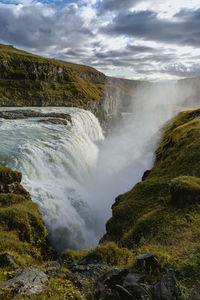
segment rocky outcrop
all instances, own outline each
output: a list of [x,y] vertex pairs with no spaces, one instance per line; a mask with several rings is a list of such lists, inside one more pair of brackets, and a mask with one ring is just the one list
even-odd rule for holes
[[0,114],[0,118],[12,120],[17,119],[36,118],[46,118],[43,120],[38,120],[38,122],[53,123],[51,124],[62,125],[67,125],[71,123],[72,123],[71,117],[69,114],[55,113],[46,113],[38,112],[30,110],[13,110],[11,111],[1,111]]
[[41,261],[55,256],[55,252],[48,246],[47,239],[47,231],[42,221],[42,216],[38,208],[37,204],[32,202],[29,194],[20,183],[22,177],[20,173],[4,167],[0,167],[0,265],[8,268],[14,266],[8,254],[12,254],[12,257],[20,264],[25,261],[31,263]]
[[37,268],[31,267],[30,268],[26,268],[21,271],[20,271],[11,279],[0,284],[0,288],[4,290],[5,289],[10,289],[11,294],[12,293],[24,295],[30,295],[34,296],[40,293],[47,288],[45,287],[44,283],[48,281],[48,278],[46,274]]

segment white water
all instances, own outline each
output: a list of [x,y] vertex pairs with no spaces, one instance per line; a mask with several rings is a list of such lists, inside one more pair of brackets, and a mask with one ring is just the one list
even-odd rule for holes
[[32,118],[25,120],[0,120],[0,141],[1,145],[0,158],[0,164],[7,166],[20,171],[23,173],[23,184],[31,194],[32,200],[38,203],[43,216],[44,221],[48,228],[50,233],[50,239],[58,250],[68,247],[73,248],[86,247],[90,247],[97,243],[97,239],[95,231],[95,218],[91,214],[91,205],[84,196],[86,194],[84,183],[86,179],[90,177],[91,169],[95,165],[98,155],[98,143],[103,140],[103,134],[98,121],[92,113],[78,109],[56,108],[54,109],[41,109],[41,111],[52,111],[70,113],[72,117],[72,126],[57,125],[41,123],[37,122],[39,119]]
[[116,196],[129,190],[134,184],[140,180],[144,171],[152,167],[154,154],[160,135],[159,130],[165,122],[175,114],[169,104],[174,104],[169,92],[164,94],[162,90],[158,92],[151,91],[143,98],[137,99],[129,111],[134,111],[133,115],[125,114],[125,119],[115,131],[105,139],[98,121],[90,112],[72,108],[33,108],[45,112],[55,112],[70,113],[72,117],[72,126],[38,123],[36,119],[18,120],[0,120],[0,164],[21,171],[23,175],[23,184],[30,193],[33,201],[37,202],[43,215],[43,219],[50,233],[50,240],[56,249],[60,251],[66,248],[89,248],[94,247],[105,232],[105,223],[111,215],[111,207]]

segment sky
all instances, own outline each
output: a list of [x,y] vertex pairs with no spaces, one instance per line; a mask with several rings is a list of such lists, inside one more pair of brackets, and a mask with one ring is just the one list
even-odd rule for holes
[[109,76],[154,81],[176,80],[187,77],[200,77],[200,0],[73,0],[42,1],[34,0],[0,0],[0,43],[9,44],[21,49],[37,54],[66,61],[88,65],[95,68]]

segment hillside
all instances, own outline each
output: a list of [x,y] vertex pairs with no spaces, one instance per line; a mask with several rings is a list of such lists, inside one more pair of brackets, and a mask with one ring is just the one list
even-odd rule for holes
[[139,92],[140,87],[144,87],[150,85],[146,82],[132,80],[120,79],[109,77],[91,67],[66,62],[53,59],[46,58],[17,49],[12,46],[0,44],[0,106],[74,106],[90,110],[96,115],[104,128],[108,127],[108,121],[116,116],[121,105],[119,101],[123,100],[123,105],[128,106],[133,96]]
[[67,63],[52,59],[45,58],[35,55],[16,49],[12,46],[7,46],[0,44],[0,106],[36,106],[59,105],[82,106],[90,100],[98,100],[103,97],[103,91],[105,80],[105,75],[92,68],[86,66]]
[[191,273],[194,281],[199,278],[199,253],[200,237],[199,233],[200,215],[200,171],[199,156],[200,142],[199,138],[200,126],[200,109],[187,112],[182,112],[170,122],[166,125],[162,140],[156,152],[155,162],[152,169],[144,173],[142,181],[135,185],[131,191],[117,197],[112,207],[112,218],[107,222],[106,226],[107,232],[103,240],[114,241],[122,246],[134,249],[135,253],[141,253],[148,250],[158,256],[165,266],[175,268],[180,279],[190,280]]

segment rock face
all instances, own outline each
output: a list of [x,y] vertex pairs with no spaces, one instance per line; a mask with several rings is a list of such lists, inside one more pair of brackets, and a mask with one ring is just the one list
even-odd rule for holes
[[161,281],[154,286],[154,299],[159,300],[180,300],[180,299],[177,286],[176,287],[176,283],[173,271],[170,271],[168,274],[164,275]]
[[17,119],[36,118],[46,118],[38,120],[38,122],[42,123],[60,125],[70,125],[72,124],[72,120],[70,115],[69,114],[55,113],[43,113],[30,110],[14,110],[10,111],[4,111],[0,112],[0,118],[12,120]]
[[18,294],[32,295],[36,295],[42,292],[42,291],[47,287],[43,284],[48,281],[48,278],[46,274],[37,268],[31,267],[27,269],[26,268],[16,274],[15,277],[7,281],[3,282],[0,286],[3,289],[11,289],[11,292]]
[[130,104],[132,97],[136,94],[140,87],[144,88],[150,84],[138,81],[109,78],[102,73],[90,67],[64,62],[52,59],[45,58],[16,49],[14,47],[0,44],[0,106],[62,106],[77,107],[90,110],[97,116],[103,128],[108,128],[114,119],[118,122],[118,115],[120,111]]
[[42,216],[36,204],[32,202],[29,194],[20,183],[22,177],[20,173],[4,167],[0,167],[0,252],[1,253],[0,264],[4,264],[7,259],[7,265],[15,267],[14,263],[11,262],[8,256],[10,251],[14,257],[18,262],[25,261],[32,263],[35,261],[41,261],[44,259],[55,255],[47,243],[47,231],[42,221]]

